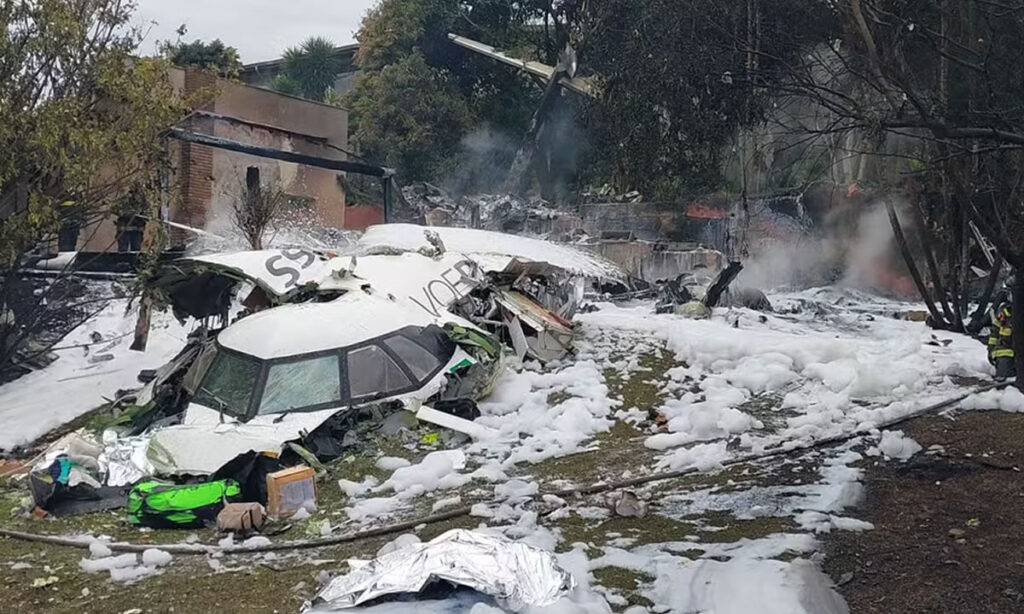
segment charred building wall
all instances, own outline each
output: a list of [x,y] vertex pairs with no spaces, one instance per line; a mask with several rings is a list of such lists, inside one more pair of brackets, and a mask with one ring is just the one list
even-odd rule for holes
[[[315,217],[326,226],[345,228],[346,193],[338,172],[217,149],[205,145],[172,141],[170,147],[171,176],[170,197],[163,214],[169,220],[197,228],[217,231],[228,225],[232,203],[244,196],[246,172],[249,167],[258,167],[261,183],[279,185],[288,196],[288,215]],[[214,98],[181,126],[188,130],[251,145],[342,160],[348,145],[348,114],[346,110],[215,77],[210,73],[193,68],[172,68],[169,76],[175,90],[187,96],[199,92],[212,92]],[[79,250],[99,252],[117,250],[117,220],[109,219],[80,233]],[[172,244],[186,238],[180,229],[171,232]]]

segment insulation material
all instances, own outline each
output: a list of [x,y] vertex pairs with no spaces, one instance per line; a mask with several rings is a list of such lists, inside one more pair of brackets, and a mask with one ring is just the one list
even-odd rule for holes
[[106,465],[106,485],[116,487],[134,484],[140,480],[153,475],[154,469],[147,456],[150,440],[150,436],[126,437],[118,438],[113,431],[106,431],[104,435],[105,448],[99,458],[101,465]]

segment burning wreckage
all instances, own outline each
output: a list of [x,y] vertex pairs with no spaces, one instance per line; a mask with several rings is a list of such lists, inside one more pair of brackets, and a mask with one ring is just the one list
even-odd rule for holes
[[[149,282],[150,290],[179,318],[200,321],[184,349],[163,368],[144,374],[149,381],[141,390],[120,397],[100,444],[77,432],[49,446],[29,479],[37,506],[55,514],[121,507],[130,488],[129,509],[141,482],[155,476],[191,483],[218,480],[216,501],[230,500],[226,484],[251,482],[253,469],[269,456],[271,469],[330,461],[359,440],[359,425],[383,421],[389,414],[410,411],[419,419],[478,438],[489,436],[487,429],[471,421],[479,415],[475,402],[491,392],[506,354],[543,362],[562,358],[570,352],[573,332],[570,320],[581,303],[588,281],[622,281],[619,268],[597,257],[546,241],[477,230],[395,224],[368,228],[353,253],[339,254],[303,249],[277,249],[186,257],[169,263]],[[263,473],[244,500],[266,503],[266,489],[260,483]]]

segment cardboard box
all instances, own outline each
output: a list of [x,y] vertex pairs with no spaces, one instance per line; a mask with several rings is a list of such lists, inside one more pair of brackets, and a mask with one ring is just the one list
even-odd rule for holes
[[217,530],[223,532],[234,532],[247,533],[253,531],[259,531],[265,524],[266,509],[258,502],[233,502],[226,504],[217,517]]
[[287,518],[291,516],[309,503],[316,504],[316,488],[315,473],[312,468],[300,465],[272,473],[267,475],[267,483],[268,501],[267,510],[270,517],[278,519]]

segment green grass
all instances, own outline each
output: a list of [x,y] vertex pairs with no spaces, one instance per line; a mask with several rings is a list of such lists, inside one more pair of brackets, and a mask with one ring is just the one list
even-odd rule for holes
[[687,519],[701,523],[701,528],[695,532],[702,542],[713,543],[731,543],[744,539],[758,539],[779,533],[783,533],[796,529],[795,525],[791,518],[770,516],[751,519],[739,519],[729,512],[706,512],[699,515],[686,517]]
[[638,594],[638,590],[645,584],[653,582],[655,578],[645,573],[618,567],[605,567],[592,571],[596,584],[605,588],[614,590],[626,599],[628,603],[627,607],[634,606],[651,607],[655,605],[650,600]]
[[611,539],[610,535],[634,540],[632,546],[677,541],[685,541],[687,537],[697,534],[699,527],[696,523],[684,520],[676,520],[663,515],[652,513],[642,518],[614,516],[603,520],[597,519],[586,519],[573,512],[568,517],[558,521],[556,525],[561,531],[560,551],[570,551],[574,543],[583,543],[600,551]]
[[622,409],[636,409],[646,412],[650,412],[659,408],[664,403],[664,396],[661,390],[667,378],[667,372],[675,367],[684,366],[673,353],[661,347],[659,350],[643,354],[637,359],[641,369],[630,373],[624,374],[612,368],[605,368],[603,375],[611,396],[622,400]]

